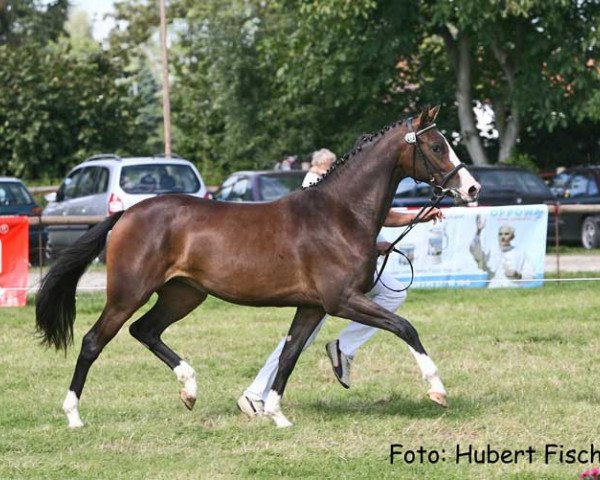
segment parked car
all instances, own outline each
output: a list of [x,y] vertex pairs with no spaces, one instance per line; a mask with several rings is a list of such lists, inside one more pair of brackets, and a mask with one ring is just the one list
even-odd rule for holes
[[[29,191],[22,181],[13,177],[0,177],[0,215],[37,216],[41,213],[41,209],[37,204]],[[40,260],[40,247],[44,251],[47,240],[47,231],[41,226],[32,224],[29,228],[29,262],[33,265],[39,264]]]
[[[531,171],[519,167],[499,165],[487,166],[480,166],[470,165],[467,169],[481,185],[481,189],[477,206],[492,206],[530,204],[553,203],[554,196],[544,181]],[[416,182],[411,178],[405,178],[400,183],[393,201],[393,206],[420,207],[427,204],[432,194],[432,187],[426,184]],[[452,205],[452,200],[445,197],[440,205],[445,206]]]
[[[170,158],[160,157],[142,157],[122,158],[113,154],[101,154],[89,158],[71,170],[61,184],[56,192],[45,197],[50,202],[43,211],[44,215],[68,216],[95,215],[109,215],[127,208],[145,199],[164,194],[181,193],[203,198],[210,198],[200,174],[194,165],[188,161],[177,157]],[[83,224],[48,227],[47,257],[53,258],[83,234],[91,226]]]
[[[429,184],[417,181],[410,177],[406,177],[400,181],[391,205],[394,207],[421,207],[429,205],[433,192],[432,188]],[[438,205],[442,207],[447,206],[452,206],[454,203],[452,198],[446,196],[442,198]]]
[[[549,182],[550,189],[562,205],[571,205],[576,204],[589,205],[593,204],[600,205],[600,166],[584,166],[568,169],[554,176]],[[561,241],[579,243],[588,249],[600,247],[600,214],[577,212],[569,212],[559,214],[559,233]]]
[[259,202],[275,200],[296,190],[300,189],[306,172],[299,170],[288,170],[286,171],[242,171],[231,174],[222,184],[214,194],[215,200],[230,201]]

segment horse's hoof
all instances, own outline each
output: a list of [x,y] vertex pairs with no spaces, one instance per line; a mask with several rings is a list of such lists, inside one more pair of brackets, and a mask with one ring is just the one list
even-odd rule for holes
[[445,408],[448,406],[446,396],[446,394],[437,392],[428,392],[428,395],[431,400],[438,405]]
[[272,419],[278,428],[287,428],[293,426],[293,425],[288,419],[283,416],[273,416]]
[[190,396],[185,390],[181,390],[180,393],[180,397],[187,409],[191,411],[193,408],[196,402],[196,397]]
[[282,411],[274,412],[269,412],[265,411],[265,416],[267,416],[271,418],[274,422],[278,428],[287,428],[293,426],[293,424],[280,412]]

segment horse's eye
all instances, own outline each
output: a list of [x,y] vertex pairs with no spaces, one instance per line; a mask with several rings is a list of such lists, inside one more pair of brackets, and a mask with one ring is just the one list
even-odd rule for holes
[[435,153],[438,154],[442,152],[442,148],[441,145],[436,143],[431,146],[431,150]]

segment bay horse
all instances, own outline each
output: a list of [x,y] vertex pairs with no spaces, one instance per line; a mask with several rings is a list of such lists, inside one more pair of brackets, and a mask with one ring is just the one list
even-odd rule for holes
[[288,379],[306,341],[325,313],[390,331],[407,343],[430,387],[429,397],[444,406],[447,395],[436,366],[427,354],[414,327],[405,319],[378,306],[365,293],[371,286],[377,258],[376,241],[400,180],[408,175],[431,184],[463,202],[476,200],[480,188],[434,123],[439,107],[422,110],[416,118],[394,123],[379,132],[364,137],[353,151],[339,159],[319,183],[270,203],[248,204],[217,202],[184,195],[168,195],[148,199],[110,217],[87,232],[58,258],[43,280],[36,299],[36,325],[44,344],[65,350],[73,340],[76,286],[84,271],[106,245],[106,303],[98,320],[84,337],[64,406],[70,428],[81,427],[79,403],[88,371],[101,352],[129,318],[157,292],[158,299],[151,309],[128,327],[131,334],[172,369],[182,386],[180,396],[188,410],[193,408],[198,393],[194,369],[162,341],[161,334],[170,325],[186,316],[210,295],[237,304],[253,306],[297,307],[279,362],[277,374],[265,404],[265,412],[279,427],[292,425],[281,411],[280,402]]

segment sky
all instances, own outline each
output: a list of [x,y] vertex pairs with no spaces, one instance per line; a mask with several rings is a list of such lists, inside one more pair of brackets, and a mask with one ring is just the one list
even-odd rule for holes
[[84,10],[87,14],[93,26],[93,36],[98,41],[102,41],[107,37],[108,33],[114,24],[113,20],[103,20],[103,15],[113,11],[113,0],[72,0],[73,10],[80,9]]

